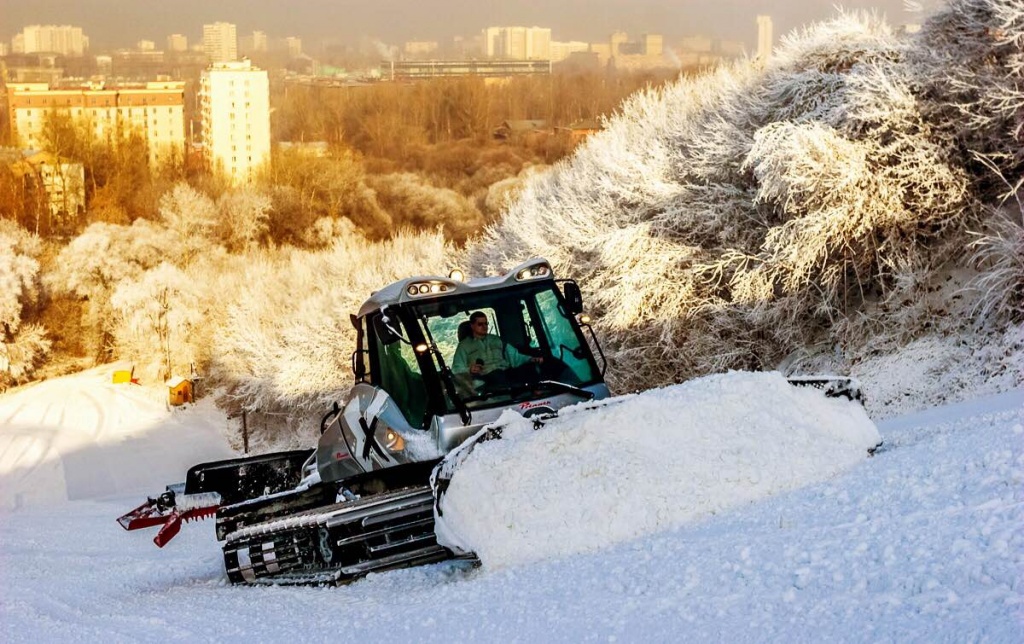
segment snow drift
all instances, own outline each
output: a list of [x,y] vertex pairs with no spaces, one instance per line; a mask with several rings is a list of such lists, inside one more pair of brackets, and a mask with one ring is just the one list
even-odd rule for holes
[[829,399],[813,388],[791,386],[780,374],[731,372],[611,400],[607,405],[578,405],[563,411],[559,419],[534,432],[532,421],[510,412],[501,417],[502,439],[478,443],[460,464],[440,505],[436,528],[440,542],[456,551],[475,552],[485,566],[501,566],[601,549],[623,541],[711,516],[717,512],[835,476],[863,459],[882,439],[860,405],[844,399]]

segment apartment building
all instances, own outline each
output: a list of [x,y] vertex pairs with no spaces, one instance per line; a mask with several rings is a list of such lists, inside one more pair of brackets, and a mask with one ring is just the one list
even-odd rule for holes
[[565,60],[575,53],[585,53],[590,51],[590,44],[586,42],[578,41],[563,42],[553,41],[550,44],[551,61],[556,62]]
[[202,125],[203,155],[210,169],[224,174],[236,184],[245,183],[254,178],[256,171],[270,159],[270,131],[269,82],[267,72],[252,65],[250,60],[214,63],[202,74],[199,94]]
[[84,35],[82,28],[68,25],[32,25],[26,27],[12,39],[12,49],[14,53],[55,53],[67,56],[83,56],[89,45],[88,37]]
[[[616,32],[610,35],[608,42],[608,56],[617,69],[624,70],[630,69],[637,70],[676,66],[674,62],[665,58],[664,39],[661,34],[645,34],[638,40],[633,40],[624,32]],[[599,50],[592,46],[592,51],[603,53],[603,49]]]
[[301,57],[303,53],[302,46],[302,42],[301,38],[293,36],[289,36],[284,39],[284,46],[290,58],[296,58]]
[[233,23],[218,22],[203,25],[203,49],[212,63],[234,61],[238,59],[238,45],[236,27]]
[[183,155],[185,140],[184,109],[184,81],[168,81],[109,87],[99,84],[82,87],[53,87],[45,83],[12,83],[7,86],[10,125],[19,146],[29,149],[43,149],[42,133],[47,114],[54,112],[64,113],[91,131],[96,138],[111,142],[135,132],[143,136],[147,143],[151,168]]
[[487,57],[511,60],[551,60],[551,29],[536,27],[490,27],[483,30],[484,53]]
[[188,38],[182,34],[172,34],[167,37],[167,51],[178,53],[188,51]]

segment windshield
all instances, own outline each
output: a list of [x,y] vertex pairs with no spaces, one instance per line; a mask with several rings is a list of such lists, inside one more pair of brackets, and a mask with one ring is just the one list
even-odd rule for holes
[[[414,311],[424,335],[433,339],[443,360],[453,373],[457,392],[470,408],[489,407],[556,392],[542,381],[553,381],[577,388],[600,382],[599,372],[575,320],[565,312],[553,283],[548,283],[417,304]],[[435,371],[440,369],[436,355],[433,359]],[[453,404],[447,400],[448,411],[455,411]]]

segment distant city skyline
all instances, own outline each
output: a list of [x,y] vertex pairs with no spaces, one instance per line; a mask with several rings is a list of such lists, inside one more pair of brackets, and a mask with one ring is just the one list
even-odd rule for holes
[[[443,43],[456,36],[475,37],[487,26],[550,27],[552,41],[604,41],[612,31],[624,31],[634,38],[646,33],[663,34],[666,46],[673,46],[679,38],[700,34],[716,38],[742,41],[753,48],[757,41],[757,15],[771,16],[776,40],[802,25],[831,18],[837,13],[835,0],[522,0],[501,2],[472,0],[436,0],[424,3],[407,0],[308,0],[299,4],[277,0],[177,0],[173,2],[143,0],[0,0],[0,15],[4,16],[0,39],[7,42],[25,26],[35,24],[68,24],[83,27],[93,50],[133,47],[141,38],[163,44],[171,34],[184,34],[190,42],[199,42],[204,24],[219,22],[235,23],[240,35],[260,30],[274,36],[298,36],[311,44],[305,48],[314,52],[318,43],[327,41],[355,43],[368,37],[396,45],[406,41],[434,40]],[[893,26],[922,21],[922,14],[906,11],[903,0],[851,0],[841,4],[846,10],[873,10],[885,16]],[[919,2],[929,9],[937,5],[937,0]]]

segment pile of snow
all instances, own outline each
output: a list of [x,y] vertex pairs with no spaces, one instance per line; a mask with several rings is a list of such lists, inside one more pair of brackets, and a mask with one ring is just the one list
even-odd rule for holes
[[478,443],[457,468],[441,504],[437,524],[438,541],[457,551],[474,552],[486,566],[497,567],[601,549],[647,534],[663,531],[722,511],[829,478],[863,460],[882,439],[860,405],[844,399],[827,398],[815,388],[791,386],[780,374],[732,372],[616,399],[596,410],[576,405],[536,432],[531,421],[508,411],[496,424],[503,426],[502,439]]

